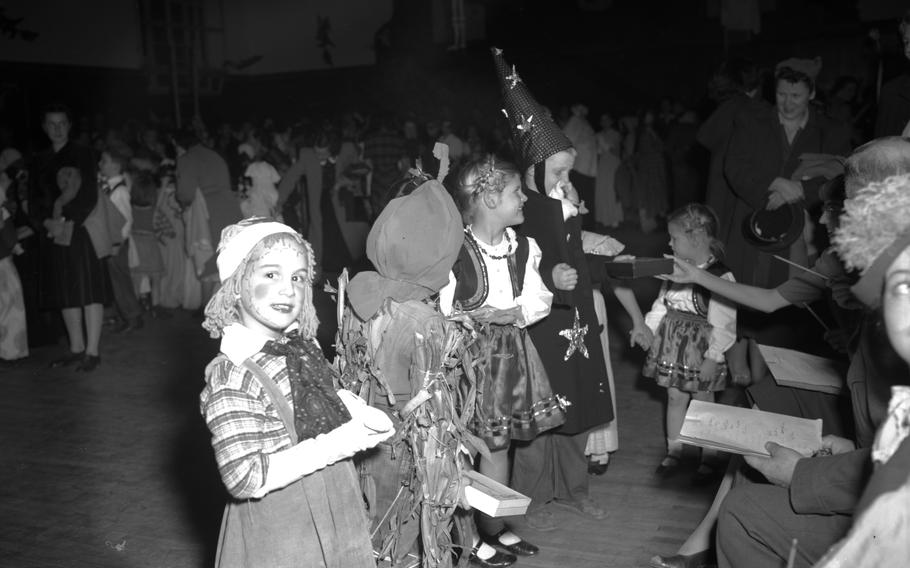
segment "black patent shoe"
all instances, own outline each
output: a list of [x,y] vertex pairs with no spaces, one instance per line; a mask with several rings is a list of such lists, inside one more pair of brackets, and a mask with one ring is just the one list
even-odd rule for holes
[[511,530],[507,528],[506,527],[486,542],[492,546],[502,549],[516,556],[531,556],[536,555],[539,551],[539,547],[519,537],[519,541],[512,544],[505,544],[500,541],[500,537]]
[[49,366],[52,368],[59,368],[69,366],[81,362],[85,356],[84,350],[83,352],[74,353],[72,352],[51,362]]
[[482,559],[476,555],[479,545],[471,551],[469,562],[470,566],[480,568],[504,568],[510,566],[516,562],[517,558],[515,555],[497,550],[494,555],[486,559]]
[[100,364],[101,360],[100,356],[95,356],[86,354],[82,360],[77,366],[75,370],[78,372],[91,372]]
[[609,466],[609,462],[604,463],[589,461],[588,464],[587,470],[590,475],[599,476],[604,475],[607,471]]

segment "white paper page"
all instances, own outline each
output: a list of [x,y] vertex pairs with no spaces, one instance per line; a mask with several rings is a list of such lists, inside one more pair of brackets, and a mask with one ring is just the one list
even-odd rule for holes
[[772,441],[792,449],[808,457],[821,448],[821,420],[811,420],[762,411],[693,400],[690,404],[680,434],[680,439],[684,442],[703,447],[715,448],[746,455],[765,456],[769,455],[764,446],[767,442]]

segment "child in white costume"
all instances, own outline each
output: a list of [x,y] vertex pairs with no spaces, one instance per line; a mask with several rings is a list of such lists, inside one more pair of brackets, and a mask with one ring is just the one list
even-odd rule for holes
[[241,144],[238,150],[249,162],[244,173],[246,184],[246,196],[241,202],[241,208],[244,218],[255,217],[270,217],[278,219],[280,216],[277,207],[279,196],[277,185],[281,178],[276,169],[270,164],[257,156],[256,152],[250,144]]

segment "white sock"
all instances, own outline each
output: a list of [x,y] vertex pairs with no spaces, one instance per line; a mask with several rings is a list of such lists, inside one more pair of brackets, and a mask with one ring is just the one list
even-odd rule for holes
[[508,530],[500,535],[498,538],[499,542],[504,545],[512,545],[517,543],[523,540],[510,530]]
[[487,560],[493,557],[494,554],[496,554],[496,550],[492,547],[484,542],[481,541],[478,547],[475,543],[476,548],[477,546],[476,556],[483,560]]

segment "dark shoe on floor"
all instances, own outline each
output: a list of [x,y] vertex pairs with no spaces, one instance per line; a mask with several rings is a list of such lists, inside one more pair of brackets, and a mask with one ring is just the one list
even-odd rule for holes
[[607,471],[609,466],[609,462],[604,463],[589,461],[588,464],[588,474],[598,476],[604,475]]
[[601,520],[607,517],[607,512],[593,502],[590,498],[584,497],[584,498],[568,500],[554,500],[555,503],[576,513],[582,516],[597,520]]
[[658,476],[664,478],[668,478],[679,472],[681,461],[679,457],[668,453],[663,459],[660,465],[656,468],[655,473]]
[[71,352],[69,354],[59,358],[52,361],[49,366],[52,368],[57,368],[69,366],[81,362],[83,359],[85,354],[82,352],[75,353]]
[[500,541],[500,537],[506,533],[511,532],[509,528],[505,528],[486,541],[490,545],[504,550],[516,556],[533,556],[539,552],[539,547],[519,537],[519,541],[512,544],[505,544]]
[[706,463],[702,463],[693,475],[691,482],[693,486],[702,487],[718,482],[725,472],[722,468]]
[[24,364],[28,361],[28,356],[17,359],[0,359],[0,369],[13,369],[18,367]]
[[649,565],[652,568],[700,568],[713,566],[713,561],[710,550],[706,550],[690,555],[684,555],[678,554],[670,556],[663,556],[657,555],[651,558]]
[[481,568],[504,568],[510,566],[515,563],[517,559],[515,555],[497,550],[492,556],[486,559],[481,559],[477,554],[478,549],[476,546],[470,555],[470,566]]
[[81,362],[77,366],[75,370],[78,372],[91,372],[99,365],[101,361],[100,356],[95,356],[86,354]]

